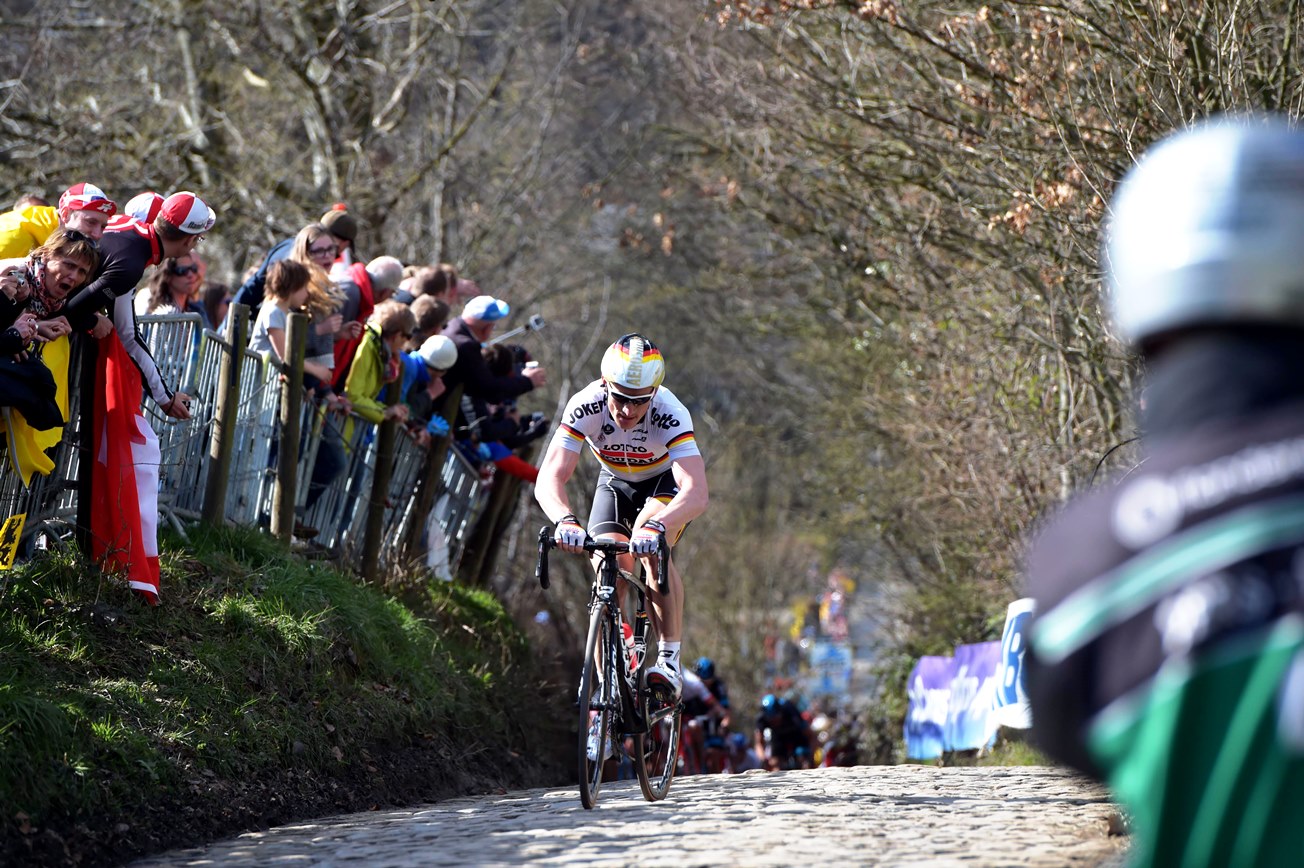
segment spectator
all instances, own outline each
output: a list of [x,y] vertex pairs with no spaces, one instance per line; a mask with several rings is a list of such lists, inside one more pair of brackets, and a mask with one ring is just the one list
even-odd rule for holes
[[207,320],[207,312],[199,302],[201,266],[198,255],[193,252],[185,256],[165,259],[151,274],[145,291],[137,293],[132,303],[137,315],[159,315],[177,313],[199,313],[204,320],[204,327],[212,328],[213,324]]
[[[466,423],[458,432],[460,444],[474,463],[476,458],[491,461],[500,470],[532,484],[537,480],[538,468],[525,461],[513,451],[546,434],[548,426],[543,414],[535,414],[527,420],[522,420],[512,399],[492,405],[464,391],[461,400],[461,417]],[[522,348],[496,344],[484,347],[482,351],[491,374],[496,377],[508,377],[517,367],[517,352],[521,355],[521,364],[529,359]]]
[[397,302],[387,301],[377,307],[367,324],[363,337],[347,376],[345,393],[357,414],[374,425],[388,419],[406,422],[409,411],[407,406],[401,402],[388,406],[381,401],[383,386],[400,378],[399,357],[404,344],[411,339],[416,324],[410,308]]
[[[301,311],[307,302],[310,289],[311,275],[308,267],[292,259],[284,259],[274,264],[269,271],[264,285],[265,303],[261,306],[251,334],[249,348],[256,353],[273,353],[278,361],[285,363],[287,356],[286,336],[289,313]],[[322,374],[312,370],[313,363],[305,362],[304,371],[320,378]]]
[[450,427],[443,417],[431,414],[432,402],[445,392],[442,378],[447,369],[456,361],[456,348],[450,339],[441,335],[434,335],[425,340],[419,348],[403,355],[404,368],[401,392],[401,398],[409,407],[408,429],[422,447],[428,446],[432,437],[450,434]]
[[[336,262],[352,263],[352,250],[357,231],[357,222],[340,203],[324,214],[319,222],[311,225],[320,227],[333,244],[329,260],[318,262],[328,274]],[[267,271],[274,263],[289,256],[293,250],[297,236],[280,241],[270,249],[256,269],[245,280],[236,292],[235,301],[256,308],[262,301]],[[329,245],[323,241],[318,247],[323,250]],[[320,255],[314,252],[314,259],[320,260]]]
[[[541,367],[526,368],[523,372],[494,377],[482,354],[481,345],[489,342],[498,321],[508,315],[510,309],[508,303],[483,294],[474,298],[465,305],[461,316],[451,320],[442,333],[451,338],[458,349],[458,360],[445,376],[445,385],[450,392],[460,386],[468,396],[490,403],[499,403],[514,398],[546,383],[545,369]],[[465,427],[467,422],[463,418],[458,425]]]
[[232,294],[229,286],[223,283],[210,283],[203,290],[201,296],[201,303],[204,309],[206,318],[212,328],[220,333],[224,330],[225,323],[230,305],[232,301]]
[[334,265],[346,270],[356,263],[357,259],[355,244],[359,226],[356,219],[348,210],[344,203],[335,203],[318,221],[325,226],[338,243],[339,249]]
[[146,225],[152,224],[162,208],[164,197],[154,191],[148,191],[138,194],[128,201],[122,211],[127,215]]
[[309,294],[306,306],[312,322],[307,341],[306,358],[313,366],[312,379],[308,384],[319,392],[319,397],[330,399],[336,361],[335,348],[338,342],[360,335],[363,327],[361,323],[344,324],[341,312],[345,299],[343,291],[333,283],[327,271],[337,249],[333,238],[322,224],[310,224],[301,230],[295,238],[290,257],[304,265],[310,274]]
[[[345,296],[341,311],[344,323],[364,323],[368,321],[377,305],[389,299],[402,279],[403,267],[399,260],[391,256],[380,256],[363,265],[356,263],[346,269],[347,277],[339,281],[339,285]],[[337,388],[342,385],[348,373],[349,366],[362,337],[337,341],[335,347],[335,372]],[[342,273],[340,269],[336,269],[332,272],[337,276]]]
[[483,294],[478,286],[475,282],[465,278],[458,278],[453,288],[453,297],[450,301],[450,304],[459,303],[464,305],[473,299]]
[[429,296],[444,302],[449,301],[454,288],[458,285],[458,271],[452,266],[442,264],[437,266],[422,266],[398,288],[407,290],[407,298],[401,298],[396,292],[394,297],[398,300],[411,304],[420,298]]
[[0,215],[0,259],[26,256],[44,243],[55,229],[61,226],[79,231],[93,241],[100,240],[111,217],[116,213],[117,207],[99,188],[87,183],[78,183],[67,189],[60,197],[58,209],[45,205],[28,205]]
[[1036,603],[1025,663],[1036,741],[1057,760],[1107,782],[1132,822],[1131,865],[1300,865],[1304,831],[1294,812],[1304,785],[1304,637],[1301,618],[1304,529],[1296,512],[1304,490],[1299,451],[1304,433],[1304,282],[1304,136],[1290,119],[1209,122],[1176,134],[1148,151],[1120,183],[1110,204],[1103,254],[1114,333],[1142,357],[1141,462],[1114,484],[1083,494],[1048,525],[1028,551],[1027,583]]
[[416,298],[410,306],[416,319],[416,329],[414,335],[414,341],[418,346],[431,336],[439,334],[447,324],[450,311],[448,304],[441,299],[428,295],[423,295]]
[[[27,351],[32,342],[51,340],[67,333],[62,323],[56,320],[66,298],[88,281],[99,265],[99,254],[94,244],[79,231],[57,230],[27,260],[5,266],[0,276],[0,390],[5,405],[21,413],[27,426],[35,430],[47,430],[60,427],[66,422],[66,396],[61,406],[54,376],[42,362],[39,352]],[[75,319],[73,326],[86,330],[94,322],[91,318]]]
[[29,206],[40,206],[49,207],[49,202],[37,194],[23,194],[16,201],[12,207],[12,210],[17,211]]
[[217,220],[215,213],[194,193],[183,191],[168,197],[154,223],[147,226],[125,216],[112,221],[100,242],[104,262],[98,277],[67,303],[65,314],[69,320],[104,306],[112,306],[113,323],[125,348],[140,370],[146,388],[165,414],[178,419],[189,419],[190,397],[183,393],[173,393],[163,381],[157,366],[138,330],[131,301],[132,294],[146,267],[157,264],[165,258],[179,259],[190,254]]

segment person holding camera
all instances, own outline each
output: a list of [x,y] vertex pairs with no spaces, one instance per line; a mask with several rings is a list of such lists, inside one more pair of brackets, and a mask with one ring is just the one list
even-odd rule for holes
[[[455,318],[445,327],[443,334],[453,340],[458,352],[457,362],[444,374],[444,382],[448,393],[454,393],[460,385],[464,394],[490,404],[498,404],[526,393],[547,383],[545,369],[540,366],[526,367],[519,371],[500,376],[494,375],[482,353],[482,346],[489,343],[497,324],[510,313],[510,307],[507,302],[482,294],[470,300],[463,308],[461,316]],[[466,419],[459,419],[458,427],[466,427]]]

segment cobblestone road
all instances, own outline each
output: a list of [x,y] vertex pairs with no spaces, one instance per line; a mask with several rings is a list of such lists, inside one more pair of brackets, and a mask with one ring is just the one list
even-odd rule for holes
[[390,866],[502,864],[692,866],[876,865],[945,866],[1121,866],[1125,839],[1108,833],[1114,809],[1100,789],[1064,772],[1045,768],[866,767],[780,773],[690,777],[676,780],[666,802],[644,802],[636,782],[605,783],[596,811],[584,811],[574,789],[540,789],[454,800],[416,808],[365,813],[294,824],[136,863],[140,867],[275,865]]

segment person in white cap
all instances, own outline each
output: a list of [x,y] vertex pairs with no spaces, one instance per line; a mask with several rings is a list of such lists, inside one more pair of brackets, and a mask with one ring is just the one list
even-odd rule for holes
[[424,340],[420,347],[403,355],[404,367],[401,396],[409,407],[409,427],[419,445],[428,447],[432,437],[448,435],[450,429],[446,420],[441,415],[431,413],[434,402],[445,392],[443,375],[457,360],[457,350],[451,339],[442,335],[433,335]]
[[117,210],[116,204],[97,186],[87,183],[79,183],[71,186],[61,194],[57,207],[45,205],[28,205],[0,215],[0,259],[25,257],[46,242],[55,229],[61,227],[79,232],[95,243],[100,240],[109,221]]
[[164,381],[150,352],[138,329],[132,303],[133,292],[148,267],[157,265],[166,258],[177,259],[189,255],[216,221],[216,213],[193,192],[177,192],[166,198],[152,224],[144,224],[125,214],[112,220],[99,244],[103,259],[98,277],[67,303],[65,310],[71,312],[112,308],[112,321],[107,328],[98,325],[93,333],[97,338],[107,335],[110,328],[116,328],[124,346],[140,370],[145,388],[166,415],[179,419],[189,419],[190,396],[179,392],[174,394]]
[[144,224],[152,224],[160,212],[165,200],[161,194],[151,191],[145,191],[131,198],[122,209],[124,213]]

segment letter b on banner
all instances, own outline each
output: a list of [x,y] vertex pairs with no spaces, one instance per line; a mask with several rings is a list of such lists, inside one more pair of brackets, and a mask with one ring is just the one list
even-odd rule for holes
[[1031,724],[1031,713],[1023,681],[1022,665],[1028,629],[1034,609],[1034,601],[1029,597],[1014,602],[1009,605],[1001,643],[1001,657],[997,677],[994,718],[999,725],[1015,728],[1029,728]]

